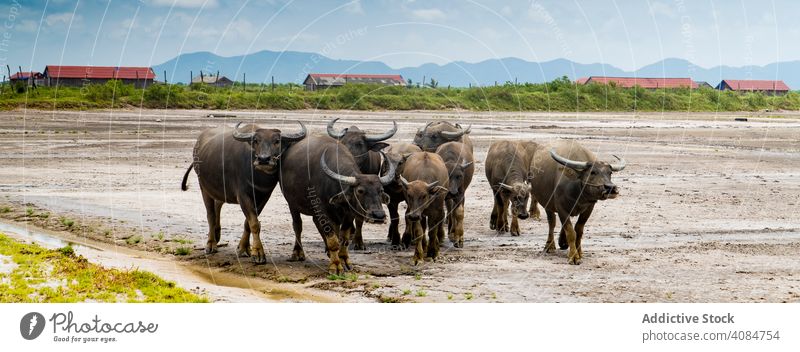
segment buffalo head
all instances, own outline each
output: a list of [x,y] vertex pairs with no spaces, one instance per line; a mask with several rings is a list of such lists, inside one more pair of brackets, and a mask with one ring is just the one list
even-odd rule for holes
[[[348,205],[355,213],[366,221],[372,223],[383,223],[386,219],[386,215],[381,204],[389,202],[389,197],[383,190],[383,186],[389,184],[394,180],[396,167],[393,163],[389,162],[389,170],[382,176],[371,174],[363,174],[358,172],[353,176],[342,175],[330,169],[326,162],[326,149],[323,153],[320,159],[320,164],[323,171],[329,178],[339,182],[342,186],[342,191],[329,199],[329,203],[336,206],[343,206]],[[385,160],[388,160],[383,152],[381,152]]]
[[463,162],[458,165],[448,165],[448,170],[451,170],[449,174],[449,178],[448,191],[451,196],[456,196],[460,193],[462,185],[464,181],[466,170],[474,163],[470,161],[471,162]]
[[615,155],[617,163],[612,164],[602,161],[595,161],[591,162],[583,161],[576,161],[565,158],[557,154],[553,148],[550,152],[552,158],[557,162],[571,169],[575,170],[578,174],[577,178],[579,179],[582,185],[582,189],[581,196],[588,200],[596,201],[616,198],[619,194],[619,189],[611,180],[611,176],[612,172],[624,170],[626,162]]
[[530,195],[530,186],[523,182],[519,182],[511,184],[499,183],[497,191],[505,193],[510,201],[510,205],[514,215],[521,219],[527,219],[529,215],[527,206]]
[[253,164],[256,169],[267,174],[272,174],[278,171],[277,165],[283,152],[292,144],[305,138],[307,130],[303,123],[298,121],[301,127],[301,131],[293,134],[282,133],[277,129],[264,129],[249,125],[245,132],[239,129],[241,122],[238,122],[233,132],[233,138],[238,141],[248,143],[252,150]]
[[441,144],[453,141],[460,141],[463,135],[471,133],[471,125],[464,129],[458,124],[454,125],[448,122],[440,121],[436,122],[431,122],[417,132],[414,138],[414,144],[418,146],[424,151],[434,152]]
[[335,118],[328,123],[327,128],[327,132],[329,136],[337,140],[348,148],[358,164],[361,165],[369,158],[369,151],[379,151],[389,146],[384,140],[391,138],[398,130],[397,124],[393,120],[393,128],[380,135],[370,135],[361,130],[357,126],[352,126],[339,131],[335,129],[334,125],[340,118]]
[[438,181],[427,183],[421,180],[417,180],[409,182],[404,177],[400,176],[401,183],[405,196],[407,204],[407,208],[406,217],[412,221],[417,221],[421,219],[422,213],[435,198],[447,193],[448,192],[447,188],[438,185]]

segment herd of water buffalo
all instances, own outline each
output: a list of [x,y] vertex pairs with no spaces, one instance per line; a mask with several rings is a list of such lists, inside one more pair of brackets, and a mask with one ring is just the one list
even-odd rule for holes
[[[388,204],[390,224],[387,237],[395,249],[414,247],[414,265],[427,258],[436,259],[447,228],[448,237],[455,247],[463,247],[464,196],[474,174],[473,146],[469,137],[470,129],[444,121],[431,122],[419,128],[412,143],[386,143],[398,130],[397,124],[383,134],[371,135],[354,126],[340,130],[335,127],[338,117],[327,124],[327,135],[311,135],[300,121],[300,132],[288,133],[251,124],[207,129],[199,135],[193,151],[193,161],[182,178],[182,190],[187,190],[187,179],[193,167],[197,175],[209,225],[206,253],[216,253],[221,231],[219,214],[224,203],[239,204],[246,218],[238,248],[238,256],[252,256],[255,263],[267,263],[260,235],[259,216],[276,185],[280,185],[292,216],[295,244],[290,261],[305,260],[301,239],[302,225],[301,214],[308,215],[321,235],[330,259],[329,273],[338,274],[352,267],[348,252],[352,234],[353,249],[365,249],[361,231],[363,222],[384,223],[387,218],[382,205]],[[549,230],[545,252],[555,252],[554,228],[557,214],[562,224],[558,242],[560,249],[568,249],[568,263],[580,264],[582,256],[581,241],[585,225],[597,201],[614,198],[620,193],[611,180],[611,173],[625,168],[625,161],[619,158],[612,164],[598,160],[593,153],[572,140],[559,140],[548,145],[527,141],[499,141],[491,144],[485,163],[486,176],[494,195],[494,205],[489,222],[489,228],[516,236],[520,234],[518,219],[540,216],[537,203],[542,205],[547,216]],[[400,235],[398,206],[401,201],[407,204],[404,233]],[[579,216],[573,227],[572,216]]]

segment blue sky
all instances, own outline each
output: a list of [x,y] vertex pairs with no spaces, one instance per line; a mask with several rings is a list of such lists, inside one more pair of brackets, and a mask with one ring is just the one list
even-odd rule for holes
[[395,68],[453,61],[476,62],[497,57],[517,57],[531,61],[544,61],[562,57],[583,63],[603,62],[630,70],[670,57],[685,58],[703,67],[722,65],[738,66],[800,59],[800,25],[795,18],[800,11],[800,1],[718,1],[688,0],[506,1],[376,0],[372,1],[212,0],[141,0],[137,1],[65,0],[36,1],[2,0],[0,7],[0,64],[41,69],[45,64],[100,65],[157,65],[181,53],[210,51],[227,57],[266,49],[318,52],[333,58],[382,61]]

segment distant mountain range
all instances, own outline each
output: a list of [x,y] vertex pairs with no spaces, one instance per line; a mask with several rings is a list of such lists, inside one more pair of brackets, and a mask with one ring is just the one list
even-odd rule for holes
[[249,55],[222,57],[209,52],[199,52],[180,55],[153,68],[161,81],[165,70],[170,82],[189,82],[190,70],[196,77],[202,71],[206,74],[225,76],[236,81],[242,81],[246,72],[246,82],[270,82],[273,76],[276,83],[302,83],[307,73],[345,73],[400,74],[416,83],[433,78],[442,86],[457,86],[502,84],[509,81],[540,83],[564,76],[574,79],[591,76],[662,77],[690,77],[696,81],[705,81],[715,87],[722,79],[781,79],[793,89],[800,89],[800,60],[780,62],[762,66],[746,66],[742,67],[720,66],[709,68],[699,67],[684,59],[669,58],[643,67],[635,71],[626,71],[611,65],[598,63],[590,64],[577,63],[566,59],[559,59],[542,62],[531,62],[516,58],[491,59],[475,63],[457,61],[442,65],[429,63],[420,66],[394,69],[381,62],[375,61],[344,60],[332,59],[316,53],[289,51],[283,52],[261,51]]

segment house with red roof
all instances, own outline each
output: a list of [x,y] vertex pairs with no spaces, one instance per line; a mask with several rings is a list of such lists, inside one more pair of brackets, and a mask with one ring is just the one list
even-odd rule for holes
[[638,86],[647,89],[664,89],[687,88],[695,89],[699,86],[690,78],[660,78],[638,77],[617,77],[591,76],[583,81],[582,79],[578,81],[579,85],[582,80],[584,85],[593,83],[598,84],[613,84],[618,87],[627,88],[632,88]]
[[103,84],[110,80],[119,80],[126,84],[131,84],[139,88],[143,88],[152,85],[156,76],[151,67],[123,67],[101,66],[65,66],[47,65],[43,74],[47,86],[64,86],[79,87],[88,84]]
[[788,93],[791,89],[781,80],[731,80],[727,79],[722,81],[717,85],[716,89],[721,90],[727,90],[741,92],[759,92],[770,95],[782,95]]
[[18,72],[11,75],[10,80],[12,84],[19,82],[26,82],[30,86],[34,86],[41,85],[44,83],[43,79],[44,77],[42,73],[33,71],[28,72]]
[[405,81],[401,75],[387,74],[336,74],[312,73],[307,75],[304,84],[307,90],[312,90],[325,89],[333,87],[342,86],[349,83],[364,84],[375,84],[389,86],[405,86]]

